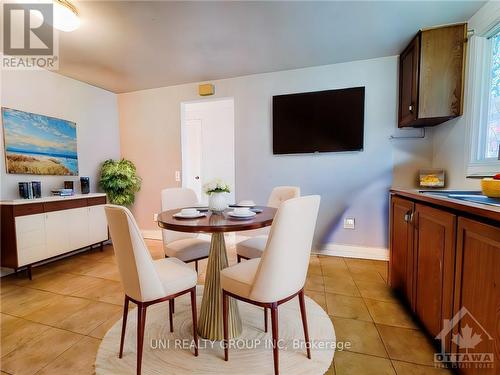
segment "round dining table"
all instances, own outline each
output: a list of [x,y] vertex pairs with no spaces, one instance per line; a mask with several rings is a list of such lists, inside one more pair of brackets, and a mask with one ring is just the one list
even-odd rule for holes
[[[211,241],[200,313],[198,323],[198,332],[201,337],[211,340],[223,340],[222,292],[220,281],[220,271],[228,266],[228,259],[224,237],[224,233],[258,229],[271,225],[276,212],[276,208],[266,207],[254,207],[262,211],[249,219],[232,218],[228,213],[230,208],[220,213],[207,212],[206,216],[194,219],[175,218],[174,214],[178,213],[180,209],[164,211],[158,214],[158,225],[163,229],[181,232],[196,233],[211,233]],[[230,338],[236,338],[241,334],[242,328],[241,318],[238,310],[237,301],[230,298],[228,311],[229,331]]]

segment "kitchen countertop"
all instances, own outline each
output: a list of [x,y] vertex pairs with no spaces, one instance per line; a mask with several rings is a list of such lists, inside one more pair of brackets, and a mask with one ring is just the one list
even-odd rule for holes
[[[391,194],[434,205],[446,208],[462,214],[485,218],[487,219],[496,221],[500,223],[500,207],[484,204],[460,200],[444,196],[433,195],[432,192],[424,193],[416,189],[405,189],[391,188]],[[442,192],[447,190],[436,190],[436,192]]]
[[107,195],[104,193],[91,193],[87,194],[76,194],[69,196],[49,196],[40,198],[26,199],[22,199],[4,200],[0,201],[0,205],[17,205],[24,204],[41,203],[59,201],[65,200],[82,199],[98,197],[104,197]]

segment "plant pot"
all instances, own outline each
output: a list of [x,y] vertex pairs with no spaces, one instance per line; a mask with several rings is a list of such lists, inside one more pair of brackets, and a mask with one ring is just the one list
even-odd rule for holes
[[220,212],[224,211],[227,207],[227,193],[211,193],[209,196],[209,207],[210,211],[215,212]]

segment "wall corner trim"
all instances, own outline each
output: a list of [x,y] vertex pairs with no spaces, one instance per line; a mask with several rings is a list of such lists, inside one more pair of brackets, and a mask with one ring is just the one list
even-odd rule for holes
[[339,244],[333,243],[327,243],[322,246],[320,250],[313,251],[314,254],[319,255],[324,255],[344,257],[364,259],[381,260],[385,261],[389,260],[389,250],[386,248],[382,248],[354,245]]

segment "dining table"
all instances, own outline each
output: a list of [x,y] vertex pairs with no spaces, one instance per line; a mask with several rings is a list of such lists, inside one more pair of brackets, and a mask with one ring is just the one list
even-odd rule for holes
[[[252,218],[235,218],[230,216],[231,207],[221,212],[206,212],[205,216],[193,219],[174,217],[182,208],[161,212],[158,216],[158,224],[160,228],[179,232],[198,233],[211,233],[211,241],[205,279],[204,289],[198,323],[198,332],[201,337],[211,340],[223,340],[222,290],[220,282],[220,271],[228,266],[228,259],[225,241],[223,233],[253,230],[271,225],[277,210],[271,207],[259,206],[253,208],[256,213]],[[236,338],[241,334],[242,324],[236,300],[230,297],[228,313],[229,338]]]

